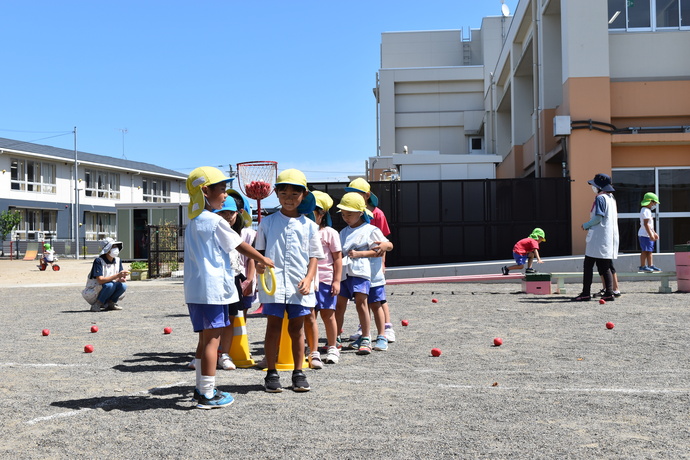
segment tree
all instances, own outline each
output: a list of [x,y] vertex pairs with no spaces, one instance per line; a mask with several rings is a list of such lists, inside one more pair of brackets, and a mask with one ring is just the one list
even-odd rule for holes
[[[17,211],[2,211],[0,214],[0,233],[2,237],[3,244],[7,235],[11,233],[14,228],[18,226],[21,221],[21,214]],[[4,256],[4,249],[2,252]]]

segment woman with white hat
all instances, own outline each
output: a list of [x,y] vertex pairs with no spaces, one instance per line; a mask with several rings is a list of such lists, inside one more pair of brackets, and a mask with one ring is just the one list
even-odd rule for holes
[[116,241],[112,238],[105,238],[102,243],[102,249],[99,256],[94,260],[89,278],[96,279],[101,286],[101,290],[96,301],[91,307],[91,312],[96,312],[106,310],[119,310],[123,309],[116,303],[124,294],[126,290],[126,278],[129,272],[123,269],[122,263],[119,257],[119,253],[123,246],[122,241]]

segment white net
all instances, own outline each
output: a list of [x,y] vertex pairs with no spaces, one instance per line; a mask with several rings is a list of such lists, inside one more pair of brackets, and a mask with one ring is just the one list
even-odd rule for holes
[[272,192],[277,176],[277,162],[271,161],[256,161],[252,162],[237,163],[238,178],[240,186],[245,195],[250,198],[258,201],[267,198]]

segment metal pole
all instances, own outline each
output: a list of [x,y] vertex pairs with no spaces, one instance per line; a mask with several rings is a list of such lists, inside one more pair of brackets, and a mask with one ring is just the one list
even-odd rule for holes
[[79,210],[78,167],[77,140],[77,127],[75,126],[73,131],[74,137],[74,192],[75,196],[74,200],[75,204],[74,215],[73,234],[75,245],[74,251],[75,259],[79,259],[79,240],[78,236],[79,220]]

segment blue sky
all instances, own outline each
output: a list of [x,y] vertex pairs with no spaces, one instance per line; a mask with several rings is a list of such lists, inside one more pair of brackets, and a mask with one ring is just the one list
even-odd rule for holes
[[[222,166],[257,160],[278,160],[279,169],[302,168],[310,182],[347,180],[347,175],[363,174],[365,159],[376,154],[375,102],[372,91],[380,62],[381,32],[420,30],[459,29],[480,28],[482,17],[500,15],[501,0],[363,1],[225,1],[131,0],[101,1],[7,0],[0,3],[3,74],[1,89],[0,136],[70,149],[74,148],[72,130],[77,126],[77,147],[80,151],[151,163],[185,173],[200,165]],[[512,13],[518,0],[505,0]]]

